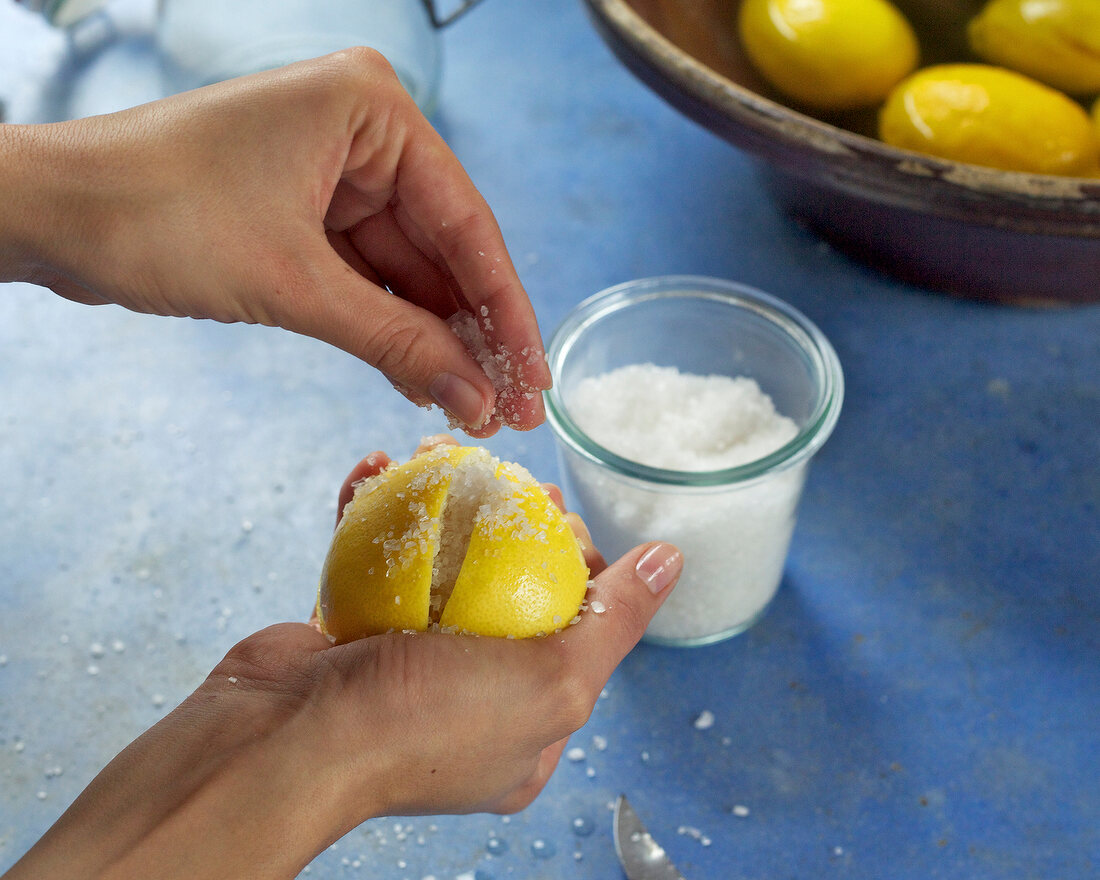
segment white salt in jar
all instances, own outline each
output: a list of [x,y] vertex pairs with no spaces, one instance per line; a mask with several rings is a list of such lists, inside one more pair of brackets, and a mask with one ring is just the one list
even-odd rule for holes
[[671,541],[683,551],[685,563],[680,582],[647,629],[646,641],[682,646],[706,644],[728,638],[750,627],[763,614],[780,584],[809,460],[832,433],[843,399],[843,376],[837,356],[824,335],[800,312],[770,295],[733,282],[689,275],[629,281],[582,302],[555,333],[548,352],[555,385],[547,395],[548,420],[556,436],[564,488],[571,505],[583,515],[598,548],[611,560],[646,540]]

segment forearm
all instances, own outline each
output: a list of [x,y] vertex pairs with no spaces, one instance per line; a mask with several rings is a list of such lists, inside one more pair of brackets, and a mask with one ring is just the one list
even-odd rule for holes
[[296,712],[276,719],[266,710],[256,713],[247,693],[243,703],[216,683],[205,685],[183,705],[131,745],[107,766],[36,846],[12,870],[6,880],[30,878],[111,878],[290,878],[338,836],[351,828],[339,780],[324,777],[318,768],[327,766],[313,751],[321,745],[308,712]]

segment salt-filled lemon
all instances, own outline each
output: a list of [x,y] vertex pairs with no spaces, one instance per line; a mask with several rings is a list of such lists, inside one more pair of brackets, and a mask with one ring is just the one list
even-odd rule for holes
[[400,465],[393,465],[359,484],[337,527],[322,571],[317,608],[321,629],[339,643],[393,630],[428,630],[433,628],[491,636],[523,638],[549,633],[568,625],[577,616],[587,588],[588,572],[577,538],[565,517],[538,482],[520,465],[499,461],[482,448],[444,445],[429,450]]
[[882,140],[894,146],[956,161],[1028,173],[1085,176],[1095,173],[1100,147],[1086,110],[1062,93],[1015,72],[987,65],[956,64],[927,67],[901,82],[887,99],[879,115],[879,133]]
[[984,60],[1016,70],[1066,92],[1085,95],[1100,92],[1100,0],[991,0],[968,25],[968,39],[973,52]]
[[919,54],[917,39],[907,19],[887,0],[745,0],[739,10],[738,27],[741,42],[751,62],[775,88],[807,106],[827,110],[877,105],[899,81],[916,67]]

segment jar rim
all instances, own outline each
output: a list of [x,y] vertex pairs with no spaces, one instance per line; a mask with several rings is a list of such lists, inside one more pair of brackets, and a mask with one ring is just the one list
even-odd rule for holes
[[[666,275],[623,282],[588,297],[568,313],[551,338],[547,356],[554,384],[544,395],[548,422],[557,438],[582,457],[621,476],[646,483],[705,489],[743,484],[775,472],[792,468],[809,459],[826,442],[839,418],[844,393],[843,373],[837,353],[820,329],[799,310],[775,296],[743,283],[700,275]],[[818,386],[814,407],[794,438],[764,457],[736,466],[712,470],[688,471],[650,466],[620,456],[593,440],[570,416],[558,381],[575,341],[609,315],[637,305],[660,299],[707,299],[752,313],[766,320],[795,344],[811,364]]]
[[106,5],[107,0],[18,0],[32,11],[40,14],[51,24],[61,28],[69,27],[86,18]]

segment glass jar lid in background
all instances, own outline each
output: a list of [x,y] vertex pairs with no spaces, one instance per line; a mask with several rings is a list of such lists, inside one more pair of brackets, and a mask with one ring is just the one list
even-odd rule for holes
[[105,6],[108,0],[17,0],[17,2],[31,10],[40,14],[49,22],[57,27],[66,28],[73,26]]
[[323,4],[308,0],[231,0],[159,0],[157,38],[166,93],[178,92],[356,46],[369,46],[384,55],[411,96],[426,115],[435,108],[441,74],[441,53],[438,31],[472,8],[480,0],[459,0],[445,11],[432,0],[327,0]]

